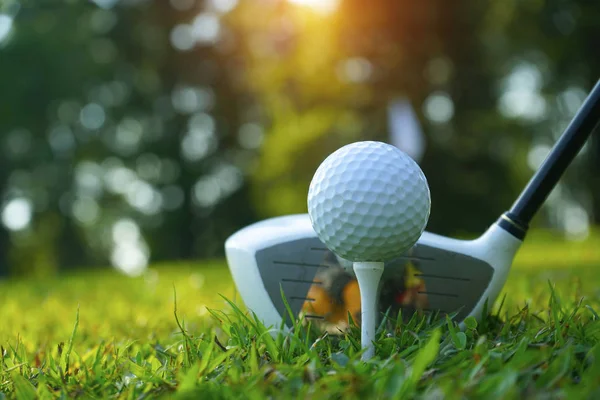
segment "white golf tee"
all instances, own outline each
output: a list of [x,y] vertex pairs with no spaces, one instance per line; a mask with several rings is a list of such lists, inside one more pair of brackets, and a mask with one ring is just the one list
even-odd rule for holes
[[378,287],[384,268],[384,262],[354,262],[353,266],[358,282],[361,299],[361,347],[366,350],[361,357],[363,361],[373,358],[374,350],[373,339],[374,341],[377,325],[377,309],[376,311]]

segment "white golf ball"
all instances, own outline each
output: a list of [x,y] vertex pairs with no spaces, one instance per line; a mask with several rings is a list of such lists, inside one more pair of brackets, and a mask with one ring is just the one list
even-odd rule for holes
[[327,157],[317,170],[309,187],[308,200],[308,210],[312,225],[320,239],[337,255],[352,262],[361,261],[377,262],[390,260],[401,255],[413,246],[422,234],[427,224],[430,213],[430,192],[425,175],[415,161],[396,147],[381,142],[363,141],[344,146]]

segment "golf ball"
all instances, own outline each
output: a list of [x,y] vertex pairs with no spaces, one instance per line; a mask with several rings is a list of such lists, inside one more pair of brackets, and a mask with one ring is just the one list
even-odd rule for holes
[[425,229],[430,213],[430,193],[426,178],[418,164],[405,153],[396,147],[380,142],[364,141],[347,145],[337,150],[324,160],[317,170],[310,184],[308,196],[308,210],[312,225],[320,239],[338,256],[353,262],[360,261],[378,262],[390,260],[403,254],[415,244]]

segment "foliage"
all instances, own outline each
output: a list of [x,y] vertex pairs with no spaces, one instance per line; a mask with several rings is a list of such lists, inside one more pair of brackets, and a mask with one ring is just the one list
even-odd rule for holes
[[[43,2],[18,6],[19,2],[7,1],[2,9],[14,19],[12,31],[0,50],[0,72],[4,76],[0,99],[0,150],[0,185],[2,192],[3,220],[18,215],[9,206],[13,204],[31,204],[31,222],[27,224],[27,208],[18,210],[26,222],[11,226],[10,237],[2,226],[0,237],[0,254],[9,256],[0,262],[0,271],[10,265],[11,273],[47,275],[60,266],[64,269],[112,264],[132,274],[148,261],[222,255],[222,240],[252,215],[242,190],[244,151],[237,142],[238,103],[232,92],[226,53],[210,42],[179,51],[169,42],[177,28],[189,26],[189,14],[176,10],[167,2],[142,2],[100,7],[91,2],[75,2],[59,6],[50,6]],[[132,254],[135,261],[123,261],[123,253]],[[125,225],[124,236],[114,233]]]
[[[262,217],[306,211],[306,191],[316,167],[330,152],[349,142],[368,139],[388,140],[387,104],[400,95],[409,99],[422,125],[429,146],[421,162],[432,190],[432,211],[428,229],[443,234],[480,232],[510,205],[595,80],[600,60],[596,51],[600,8],[595,2],[546,0],[530,2],[511,1],[375,0],[366,5],[359,0],[313,2],[312,8],[290,0],[193,0],[147,1],[103,0],[69,2],[2,0],[0,4],[0,201],[0,274],[50,276],[59,269],[112,265],[131,274],[139,273],[149,262],[222,256],[224,239],[239,228]],[[600,192],[594,168],[600,158],[598,134],[534,223],[582,233],[581,220],[598,220]],[[334,11],[322,12],[324,3],[338,4]]]
[[[323,158],[340,146],[356,140],[374,139],[388,141],[387,104],[398,96],[406,96],[415,108],[426,134],[428,147],[421,164],[428,178],[433,198],[429,229],[444,234],[481,231],[510,205],[538,165],[540,152],[552,145],[583,99],[583,94],[595,83],[598,59],[586,46],[599,29],[592,18],[574,20],[589,8],[593,16],[600,11],[598,5],[544,1],[531,5],[521,2],[469,2],[376,0],[366,7],[362,1],[346,0],[331,14],[317,13],[282,2],[243,2],[228,18],[240,41],[245,63],[244,75],[247,86],[260,105],[266,132],[251,182],[257,209],[261,216],[304,212],[307,188],[313,173]],[[550,201],[553,207],[534,222],[565,228],[568,218],[565,203],[578,204],[594,216],[595,195],[590,196],[594,174],[588,174],[592,160],[600,158],[591,145],[589,151],[568,174],[566,182]],[[442,106],[432,107],[439,98],[450,99],[452,110],[449,118],[440,121],[433,114]],[[567,52],[558,52],[557,47],[567,46],[577,37],[582,37],[582,45],[569,47],[576,62],[572,66]],[[582,62],[589,54],[590,62]]]
[[[391,335],[381,330],[377,340],[377,357],[366,364],[360,361],[358,330],[341,337],[319,335],[298,325],[286,336],[275,327],[265,327],[237,304],[228,273],[220,261],[204,265],[188,264],[155,266],[144,277],[124,278],[113,272],[86,272],[57,279],[8,281],[0,284],[0,352],[0,392],[8,398],[108,397],[249,398],[405,398],[426,397],[463,398],[565,398],[594,398],[600,390],[598,375],[600,368],[598,271],[588,266],[600,263],[600,254],[592,241],[580,245],[579,250],[594,254],[579,266],[568,254],[539,265],[528,251],[545,246],[546,234],[536,234],[523,249],[504,291],[506,298],[493,309],[493,313],[478,323],[469,319],[462,333],[450,319],[413,318],[407,324],[395,324]],[[548,242],[545,249],[553,250],[560,242]]]

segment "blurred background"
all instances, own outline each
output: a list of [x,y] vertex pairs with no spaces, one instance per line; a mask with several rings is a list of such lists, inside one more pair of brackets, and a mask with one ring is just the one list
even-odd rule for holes
[[[430,183],[433,209],[427,230],[442,234],[466,236],[479,234],[510,206],[600,76],[600,3],[582,0],[369,0],[34,0],[0,0],[0,275],[49,275],[76,268],[115,268],[129,275],[140,275],[150,263],[168,260],[196,260],[223,257],[223,241],[239,228],[263,218],[306,211],[306,194],[311,177],[322,160],[337,148],[358,140],[381,140],[400,146],[420,163]],[[551,230],[569,240],[585,240],[600,222],[600,136],[596,132],[534,222],[536,227]]]

